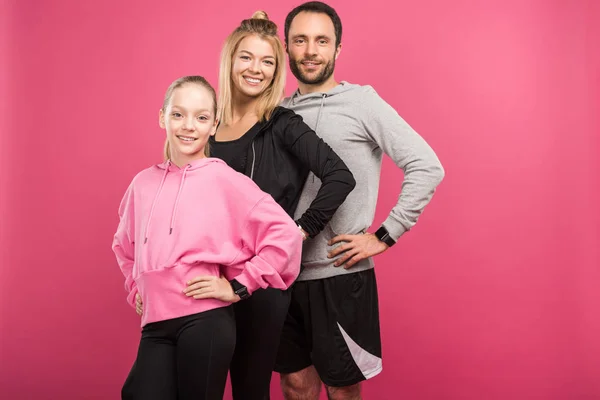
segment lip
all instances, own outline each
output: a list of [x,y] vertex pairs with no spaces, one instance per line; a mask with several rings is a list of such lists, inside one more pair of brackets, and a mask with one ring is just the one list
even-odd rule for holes
[[302,65],[310,67],[317,66],[321,65],[321,62],[313,61],[302,61],[301,63]]
[[[185,143],[192,143],[197,140],[198,140],[198,138],[190,136],[182,135],[176,135],[176,137],[180,140]],[[185,140],[187,139],[194,139],[192,140]]]
[[[257,86],[261,84],[263,80],[264,79],[258,78],[256,78],[248,76],[242,76],[245,82],[249,85],[253,86]],[[253,79],[259,81],[257,82],[252,82],[247,79]]]

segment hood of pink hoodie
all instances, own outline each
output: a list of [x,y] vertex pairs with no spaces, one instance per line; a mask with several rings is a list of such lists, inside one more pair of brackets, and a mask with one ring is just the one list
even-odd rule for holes
[[175,219],[180,196],[185,183],[185,180],[187,172],[202,168],[213,163],[217,163],[226,164],[222,160],[215,158],[202,158],[191,162],[180,168],[174,164],[171,160],[167,160],[164,162],[155,166],[158,168],[164,170],[163,176],[153,200],[148,220],[144,232],[144,244],[147,244],[151,223],[156,205],[163,188],[167,175],[171,172],[182,172],[179,188],[173,206],[169,227],[169,234],[172,234]]

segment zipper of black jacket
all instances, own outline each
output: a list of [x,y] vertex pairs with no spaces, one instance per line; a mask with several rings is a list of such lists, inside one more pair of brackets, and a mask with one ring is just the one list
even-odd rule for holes
[[[252,181],[253,179],[255,164],[255,160],[256,156],[255,153],[255,149],[254,142],[255,144],[255,139],[258,135],[258,132],[257,135],[253,138],[251,143],[252,153],[253,158],[252,161],[252,162],[251,172],[250,177]],[[266,129],[272,122],[272,118],[267,124],[268,125],[264,127],[260,130],[262,131],[262,129]]]
[[253,157],[252,162],[251,174],[250,177],[252,181],[253,179],[254,170],[255,164],[255,153],[254,140],[253,138],[251,145],[252,149],[252,153]]

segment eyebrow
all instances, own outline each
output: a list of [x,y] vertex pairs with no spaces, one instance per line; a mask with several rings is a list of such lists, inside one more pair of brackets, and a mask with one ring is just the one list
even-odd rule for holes
[[[301,38],[308,39],[308,36],[305,34],[299,34],[292,36],[292,40],[293,39]],[[333,40],[327,35],[322,34],[315,37],[318,40],[322,39]]]
[[[172,104],[171,107],[172,110],[176,108],[185,111],[187,111],[185,107]],[[198,112],[211,112],[211,110],[209,109],[199,109],[194,111]]]
[[[246,50],[240,50],[240,53],[246,53],[252,56],[253,56],[255,55],[251,52]],[[275,59],[275,57],[270,55],[266,55],[268,56],[264,56],[263,58],[268,58]]]

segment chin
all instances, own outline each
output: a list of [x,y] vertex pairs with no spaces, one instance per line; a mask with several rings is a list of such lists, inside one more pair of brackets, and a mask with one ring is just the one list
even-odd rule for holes
[[200,154],[204,154],[204,148],[198,148],[200,149],[191,150],[186,153],[186,155],[191,156],[195,156]]
[[178,149],[178,153],[183,156],[189,157],[194,156],[200,153],[204,154],[203,153],[204,149],[203,148],[197,149],[199,148],[194,148],[192,149],[188,148],[180,149],[182,148]]
[[254,98],[258,97],[264,93],[264,89],[257,89],[255,90],[245,90],[242,92],[245,96],[249,97]]

